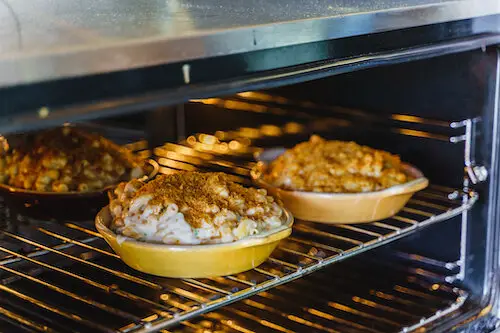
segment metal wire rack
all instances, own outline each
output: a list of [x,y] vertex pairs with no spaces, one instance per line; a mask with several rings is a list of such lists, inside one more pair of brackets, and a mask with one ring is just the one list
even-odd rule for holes
[[436,315],[442,316],[464,305],[468,293],[445,282],[445,278],[457,270],[456,265],[408,253],[387,251],[382,249],[327,268],[303,278],[258,294],[250,298],[182,323],[166,332],[241,332],[367,332],[371,333],[392,332],[408,332],[423,324]]
[[[416,194],[404,209],[392,218],[368,224],[331,226],[296,220],[292,236],[283,241],[267,261],[253,270],[230,276],[205,279],[169,279],[150,276],[130,269],[108,247],[91,223],[66,221],[59,223],[28,220],[15,216],[7,209],[2,210],[0,236],[0,322],[26,331],[63,332],[149,332],[173,326],[182,322],[189,327],[188,320],[229,304],[249,297],[269,289],[309,274],[329,265],[398,239],[428,225],[460,215],[472,207],[478,198],[476,193],[434,185]],[[291,122],[280,127],[273,125],[222,132],[192,136],[179,144],[167,144],[153,151],[163,173],[197,169],[224,171],[232,175],[237,182],[249,183],[248,174],[253,164],[252,157],[259,147],[273,144],[285,137],[289,138],[312,131],[325,124],[314,119],[307,124]],[[461,142],[460,136],[427,133],[421,130],[416,132],[398,131],[403,134],[427,137],[450,142]],[[466,294],[456,293],[450,303],[443,303],[450,311],[462,304]],[[143,141],[128,146],[142,154],[147,146]],[[445,123],[431,122],[429,126],[446,127]],[[406,119],[421,126],[423,119]],[[428,309],[441,309],[436,305]],[[381,328],[370,331],[385,331]],[[217,316],[217,312],[206,316]]]
[[[456,216],[471,207],[477,197],[472,195],[467,201],[446,198],[450,190],[432,186],[430,189],[418,194],[400,214],[388,220],[362,225],[350,225],[328,226],[297,220],[293,235],[281,243],[279,247],[265,263],[251,271],[231,276],[209,279],[167,279],[148,276],[129,269],[112,253],[91,224],[66,222],[62,224],[18,221],[1,231],[0,252],[3,257],[0,261],[1,281],[0,313],[10,321],[35,331],[50,328],[49,332],[85,331],[91,329],[96,332],[149,332],[172,325],[308,274],[328,265],[397,239],[427,225]],[[106,318],[96,322],[93,318]]]

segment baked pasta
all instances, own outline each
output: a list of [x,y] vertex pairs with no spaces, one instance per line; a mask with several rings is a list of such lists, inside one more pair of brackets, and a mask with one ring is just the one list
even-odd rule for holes
[[263,178],[267,183],[282,189],[300,191],[334,193],[355,193],[377,191],[396,185],[408,182],[410,177],[404,172],[399,156],[365,146],[358,145],[354,142],[334,141],[327,141],[314,134],[309,141],[301,143],[290,149],[273,161],[266,169]]
[[23,189],[44,192],[85,192],[99,190],[111,185],[143,175],[143,162],[139,162],[133,154],[127,150],[98,135],[88,133],[78,128],[66,126],[30,135],[25,135],[16,138],[20,143],[15,145],[13,144],[0,155],[0,183]]
[[167,175],[162,175],[146,183],[139,180],[133,180],[119,184],[110,196],[110,210],[113,220],[110,228],[117,234],[143,241],[170,244],[207,244],[232,242],[252,235],[256,235],[273,229],[282,225],[282,210],[272,197],[263,189],[246,188],[231,181],[227,175],[220,173],[183,172]]

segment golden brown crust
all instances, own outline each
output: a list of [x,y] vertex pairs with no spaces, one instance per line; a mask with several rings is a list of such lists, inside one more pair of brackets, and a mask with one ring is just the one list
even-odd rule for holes
[[306,142],[301,143],[288,150],[269,165],[264,176],[265,181],[283,189],[331,193],[352,193],[377,191],[409,181],[409,177],[403,172],[399,156],[365,146],[358,145],[354,142],[328,141],[314,135]]
[[[270,196],[266,196],[267,192],[262,189],[246,188],[230,180],[227,174],[221,173],[180,172],[173,174],[159,176],[146,184],[135,193],[135,198],[152,193],[151,205],[167,205],[173,202],[179,207],[179,211],[183,213],[187,222],[194,228],[200,228],[203,221],[210,224],[214,223],[214,217],[218,212],[226,210],[233,212],[237,215],[242,217],[250,215],[254,220],[262,220],[277,214],[272,205],[275,200]],[[254,209],[251,214],[248,213],[250,209]]]
[[130,179],[131,170],[143,169],[141,164],[132,153],[118,146],[106,139],[96,134],[88,133],[78,128],[66,126],[68,127],[57,128],[35,134],[24,135],[15,139],[21,139],[21,143],[0,156],[0,182],[16,187],[30,190],[41,191],[68,192],[77,191],[81,192],[100,189],[123,180]]

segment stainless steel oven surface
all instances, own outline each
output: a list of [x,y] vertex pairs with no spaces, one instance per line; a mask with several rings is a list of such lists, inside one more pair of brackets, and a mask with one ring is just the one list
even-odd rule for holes
[[500,5],[497,1],[408,1],[372,3],[368,1],[294,2],[169,1],[131,2],[108,0],[85,3],[39,0],[27,3],[5,2],[4,13],[9,22],[2,34],[0,64],[0,130],[2,143],[16,135],[73,123],[104,136],[134,152],[139,158],[153,160],[161,175],[191,170],[224,172],[241,185],[253,186],[250,174],[262,149],[281,147],[290,148],[317,133],[326,139],[352,141],[399,155],[403,161],[418,167],[429,180],[429,187],[416,193],[394,217],[368,223],[329,225],[296,219],[291,236],[281,241],[269,258],[256,268],[235,275],[177,279],[152,276],[127,267],[96,230],[93,221],[57,218],[70,207],[55,205],[53,215],[40,218],[28,214],[34,203],[14,206],[8,192],[0,196],[0,332],[243,332],[493,332],[500,326],[499,259],[500,219],[499,215]]

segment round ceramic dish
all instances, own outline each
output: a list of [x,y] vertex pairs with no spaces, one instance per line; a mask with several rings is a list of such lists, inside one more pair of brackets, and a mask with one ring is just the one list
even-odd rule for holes
[[[0,195],[4,198],[6,205],[15,212],[25,216],[37,219],[62,220],[92,220],[100,209],[108,202],[107,192],[117,185],[111,185],[97,191],[83,192],[42,192],[18,188],[0,183]],[[157,162],[153,160],[148,160],[149,168],[147,178],[153,178],[158,172],[159,166]]]
[[311,221],[333,224],[351,224],[378,221],[393,216],[401,210],[415,192],[422,190],[428,186],[428,181],[418,169],[406,163],[402,164],[405,173],[415,179],[413,181],[391,187],[381,191],[360,193],[326,193],[284,190],[273,186],[262,180],[262,175],[269,163],[285,152],[285,148],[266,149],[256,156],[258,162],[251,171],[251,177],[257,185],[266,189],[272,194],[281,199],[285,207],[292,213],[295,218]]
[[143,272],[159,276],[177,278],[198,278],[229,275],[239,273],[256,267],[266,260],[281,240],[289,236],[292,230],[293,216],[285,209],[282,217],[284,224],[280,227],[263,234],[248,237],[238,241],[230,243],[202,245],[172,245],[143,242],[117,235],[109,229],[112,218],[108,205],[97,214],[95,222],[96,228],[106,241],[128,266]]

